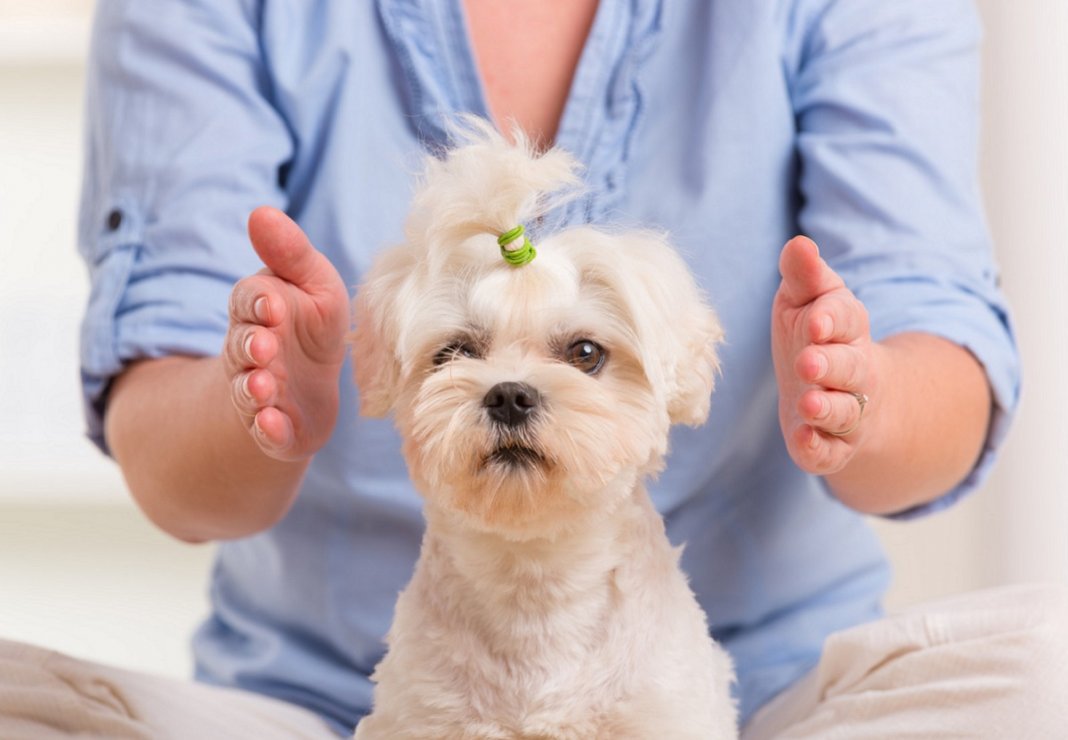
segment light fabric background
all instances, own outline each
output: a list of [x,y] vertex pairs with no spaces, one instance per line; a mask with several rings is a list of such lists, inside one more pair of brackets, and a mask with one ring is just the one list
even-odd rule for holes
[[[91,4],[90,0],[0,0],[0,637],[35,642],[83,657],[174,676],[189,675],[186,638],[206,609],[205,589],[212,550],[174,542],[148,525],[127,500],[119,471],[83,438],[77,379],[77,328],[89,285],[73,244],[80,172],[83,65]],[[896,582],[887,602],[891,608],[984,586],[1035,580],[1068,581],[1068,385],[1062,381],[1068,358],[1064,318],[1068,313],[1068,259],[1064,223],[1068,208],[1068,58],[1068,5],[1062,0],[978,0],[986,26],[983,182],[1005,290],[1013,305],[1024,366],[1024,396],[1015,428],[987,487],[950,511],[915,523],[875,522],[896,566]]]

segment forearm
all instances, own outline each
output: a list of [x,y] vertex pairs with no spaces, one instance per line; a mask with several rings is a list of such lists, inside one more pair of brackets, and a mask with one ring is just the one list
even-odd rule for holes
[[893,336],[876,345],[878,389],[872,393],[861,423],[865,425],[863,446],[842,470],[824,477],[842,503],[865,513],[884,514],[900,511],[933,500],[959,483],[975,464],[984,443],[991,413],[991,395],[984,370],[974,356],[961,347],[934,335],[914,333]]
[[134,499],[151,520],[168,533],[187,542],[243,537],[270,527],[284,515],[294,498],[309,461],[283,462],[267,456],[257,446],[232,405],[228,381],[219,358],[174,357],[132,364],[115,382],[110,394],[105,421],[106,440],[124,475]]

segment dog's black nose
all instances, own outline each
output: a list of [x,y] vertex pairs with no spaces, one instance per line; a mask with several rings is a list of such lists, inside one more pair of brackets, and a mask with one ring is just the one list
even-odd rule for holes
[[504,382],[493,386],[483,399],[483,404],[492,420],[510,426],[518,426],[526,422],[531,416],[539,404],[540,398],[538,391],[527,384],[512,382]]

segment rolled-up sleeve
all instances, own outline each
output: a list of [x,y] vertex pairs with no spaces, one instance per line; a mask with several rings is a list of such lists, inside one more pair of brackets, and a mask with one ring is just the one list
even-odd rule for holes
[[278,173],[292,155],[293,142],[285,123],[271,103],[270,87],[261,56],[257,24],[259,3],[209,0],[102,0],[97,4],[87,84],[87,149],[79,223],[79,251],[90,269],[91,289],[80,337],[80,367],[89,437],[106,452],[103,434],[103,409],[110,380],[131,360],[176,354],[217,355],[228,325],[228,295],[235,281],[261,267],[246,237],[245,224],[249,211],[262,204],[286,207]]
[[904,332],[924,332],[942,337],[968,349],[985,368],[995,407],[983,451],[971,473],[954,489],[932,503],[895,515],[903,519],[946,507],[985,479],[1020,395],[1018,359],[1006,306],[1000,290],[978,189],[979,50],[980,30],[973,3],[963,0],[899,0],[813,0],[796,4],[794,57],[789,63],[797,124],[800,169],[800,228],[820,245],[823,254],[867,308],[876,340]]

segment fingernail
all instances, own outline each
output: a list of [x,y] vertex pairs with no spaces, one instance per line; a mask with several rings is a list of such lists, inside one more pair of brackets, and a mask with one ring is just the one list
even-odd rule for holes
[[244,377],[242,381],[242,391],[248,399],[252,399],[252,395],[250,389],[250,381],[251,373],[247,373]]
[[265,323],[268,321],[269,317],[269,304],[268,300],[264,295],[254,301],[254,314],[258,321]]
[[818,446],[819,440],[819,436],[815,429],[811,429],[811,433],[809,441],[809,445],[810,449],[814,449]]
[[252,354],[252,344],[254,336],[251,332],[246,338],[243,345],[243,350],[247,358],[254,361]]

